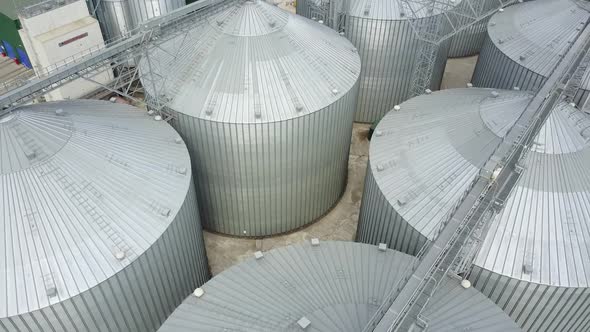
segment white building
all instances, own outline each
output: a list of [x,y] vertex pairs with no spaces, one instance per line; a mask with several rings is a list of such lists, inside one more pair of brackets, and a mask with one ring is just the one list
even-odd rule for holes
[[[104,47],[104,40],[97,20],[90,16],[85,0],[47,0],[36,5],[25,8],[19,15],[22,28],[19,32],[33,67],[37,76],[44,76],[47,68],[53,65],[59,65],[84,55],[91,49],[96,49]],[[78,79],[59,88],[45,95],[47,100],[58,100],[83,97],[97,88],[97,84],[84,79]],[[90,79],[103,84],[108,83],[112,78],[112,72],[102,70]]]

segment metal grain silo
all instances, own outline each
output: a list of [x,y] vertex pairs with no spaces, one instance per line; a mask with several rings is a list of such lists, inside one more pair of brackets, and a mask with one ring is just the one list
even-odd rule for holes
[[[406,100],[409,96],[414,75],[414,68],[419,56],[422,43],[417,37],[407,17],[409,15],[404,8],[404,1],[398,0],[361,0],[350,2],[350,8],[347,16],[345,33],[348,39],[357,47],[363,66],[360,79],[359,95],[355,121],[360,122],[373,122],[379,119],[396,105]],[[441,35],[451,31],[451,26],[439,10],[429,11],[428,6],[413,2],[409,2],[416,6],[415,10],[420,24],[430,24],[438,29]],[[446,40],[440,47],[433,69],[431,89],[435,90],[439,89],[446,63],[450,41]],[[458,5],[461,1],[447,0],[442,1]]]
[[479,174],[479,170],[488,159],[510,127],[524,110],[533,95],[528,92],[471,88],[445,90],[413,98],[402,104],[400,110],[388,113],[377,126],[370,145],[369,160],[357,234],[358,241],[374,244],[386,243],[393,249],[415,255],[428,239],[433,239],[439,224],[452,213]]
[[590,326],[590,245],[590,226],[590,167],[590,116],[567,104],[560,104],[552,111],[527,154],[519,163],[523,170],[515,186],[503,203],[503,208],[494,215],[470,277],[475,286],[513,317],[525,331],[588,331]]
[[[188,297],[161,327],[159,332],[226,331],[236,330],[254,332],[296,331],[351,332],[362,331],[389,293],[403,277],[407,267],[416,260],[411,256],[395,251],[364,244],[348,242],[317,242],[290,246],[263,253],[258,252],[256,256],[230,268],[215,277]],[[459,280],[449,278],[445,280],[427,308],[426,314],[433,331],[460,331],[513,331],[517,331],[515,324],[494,303],[473,289],[463,289],[459,284]]]
[[[450,58],[471,56],[479,53],[487,36],[487,26],[489,19],[489,17],[469,26],[452,37],[448,55]],[[467,1],[463,2],[458,6],[473,6],[465,12],[472,12],[478,14],[487,13],[495,9],[501,8],[501,2],[498,0],[482,0],[480,1]],[[459,20],[462,24],[466,24],[472,20],[466,17]]]
[[186,5],[186,0],[129,0],[131,12],[131,14],[135,27],[139,26],[142,23],[152,18],[164,15],[171,11],[172,11]]
[[172,124],[187,141],[193,162],[196,185],[204,226],[212,231],[241,236],[265,236],[289,231],[308,224],[323,215],[338,201],[346,186],[347,165],[360,64],[360,60],[352,45],[335,31],[300,16],[290,14],[263,1],[232,1],[229,5],[211,8],[188,32],[151,50],[151,72],[148,63],[142,63],[144,73],[142,81],[148,93],[169,100],[168,106],[174,117]]
[[163,15],[186,4],[185,0],[92,0],[96,10],[96,16],[99,21],[104,34],[107,40],[113,40],[128,35],[130,31],[136,28],[142,23],[152,18]]
[[[493,15],[488,24],[488,36],[481,51],[472,80],[474,86],[483,87],[511,89],[516,86],[523,90],[537,90],[541,86],[560,60],[569,46],[582,30],[590,14],[574,1],[566,0],[539,0],[511,6]],[[589,79],[587,74],[584,84],[575,98],[576,103],[583,103],[587,96],[590,89]]]
[[156,121],[134,107],[101,101],[79,100],[24,106],[0,118],[0,222],[2,233],[0,242],[0,331],[155,331],[187,294],[208,279],[209,275],[187,148],[176,132],[163,121]]
[[129,6],[129,0],[93,0],[95,8],[95,14],[100,24],[101,28],[106,40],[108,41],[117,39],[127,35],[134,27],[131,14],[131,10]]

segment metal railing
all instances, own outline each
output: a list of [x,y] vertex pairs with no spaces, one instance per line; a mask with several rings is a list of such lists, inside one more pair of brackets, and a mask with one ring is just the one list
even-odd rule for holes
[[[30,5],[22,7],[19,11],[19,16],[23,18],[29,18],[40,15],[42,14],[56,9],[79,1],[86,3],[85,0],[45,0],[40,2]],[[25,3],[28,1],[24,1]],[[31,3],[31,1],[28,2]]]
[[106,47],[100,45],[63,60],[46,68],[38,69],[39,77],[27,81],[15,80],[5,83],[1,86],[0,90],[5,91],[0,97],[0,112],[8,112],[19,105],[28,102],[78,78],[85,78],[89,75],[95,75],[100,67],[104,71],[113,69],[113,64],[121,64],[128,60],[140,59],[148,54],[147,50],[154,45],[161,35],[169,39],[180,33],[185,33],[196,21],[198,17],[212,8],[221,8],[233,2],[232,0],[204,0],[182,7],[167,14],[150,20],[133,30],[132,34],[124,37]]

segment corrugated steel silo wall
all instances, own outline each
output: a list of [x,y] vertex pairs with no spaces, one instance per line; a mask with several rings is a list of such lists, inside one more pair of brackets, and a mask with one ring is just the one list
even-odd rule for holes
[[205,228],[217,232],[239,236],[266,236],[290,231],[308,224],[325,214],[339,199],[345,190],[348,166],[348,159],[358,82],[354,87],[333,104],[319,111],[283,122],[252,124],[232,124],[204,120],[178,113],[173,125],[181,134],[187,143],[191,154],[202,220]]
[[130,0],[131,15],[134,23],[134,27],[136,27],[140,24],[152,18],[164,15],[174,10],[186,5],[186,0]]
[[495,46],[488,36],[485,41],[476,65],[472,80],[473,85],[477,87],[481,87],[503,89],[512,89],[517,86],[522,90],[526,90],[537,91],[546,80],[546,78],[529,70],[511,59]]
[[[546,80],[544,76],[535,73],[522,66],[508,57],[494,45],[495,44],[487,36],[477,62],[472,79],[473,85],[477,87],[495,88],[502,89],[511,89],[518,87],[523,90],[537,91]],[[580,89],[573,99],[576,104],[581,106],[588,98],[590,91],[584,89]]]
[[210,277],[198,212],[195,190],[191,180],[191,185],[184,202],[175,219],[161,237],[143,254],[114,276],[96,286],[74,297],[46,308],[19,316],[0,319],[0,331],[12,332],[17,331],[39,332],[54,331],[88,331],[121,332],[134,331],[139,332],[156,331],[177,306],[197,287],[206,282]]
[[356,241],[376,245],[380,243],[386,243],[389,248],[409,254],[416,255],[426,242],[426,238],[406,222],[395,210],[383,195],[374,178],[369,163],[367,170],[365,185],[359,218]]
[[134,28],[134,25],[131,14],[131,10],[129,6],[129,0],[93,0],[93,2],[96,7],[96,15],[106,40],[109,41],[120,38],[128,34],[128,32]]
[[447,56],[451,58],[472,56],[480,52],[487,34],[487,25],[490,17],[488,17],[458,33],[452,38],[450,48]]
[[[487,25],[491,16],[488,17],[474,24],[453,36],[448,56],[452,58],[455,57],[464,57],[474,55],[480,52],[481,48],[487,35]],[[477,2],[471,2],[463,1],[459,4],[465,13],[474,13],[480,14],[489,12],[499,7],[499,2],[496,0],[482,0]],[[465,16],[461,21],[461,24],[468,24],[472,20]]]
[[297,0],[296,3],[296,12],[297,14],[307,18],[312,19],[311,15],[310,14],[310,10],[308,2],[309,0]]
[[[411,26],[406,20],[381,20],[348,16],[345,31],[347,37],[358,50],[362,65],[357,111],[355,117],[356,122],[370,123],[380,119],[396,105],[408,99],[412,83],[414,66],[420,50],[420,42],[415,36]],[[450,41],[448,40],[441,45],[434,67],[431,89],[438,90],[444,73]],[[441,16],[421,19],[440,22]]]
[[495,302],[509,315],[514,319],[521,328],[526,331],[544,331],[548,332],[559,331],[590,331],[590,288],[567,288],[536,284],[499,275],[478,267],[474,267],[470,279],[478,290]]

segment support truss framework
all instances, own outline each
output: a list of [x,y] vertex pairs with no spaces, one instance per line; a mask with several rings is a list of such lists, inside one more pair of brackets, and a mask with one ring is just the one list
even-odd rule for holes
[[[188,34],[192,27],[205,15],[222,10],[233,3],[233,0],[202,0],[174,11],[165,16],[159,17],[151,20],[130,32],[130,35],[113,42],[106,46],[98,46],[68,58],[49,67],[36,70],[37,77],[33,79],[16,78],[0,85],[0,115],[10,111],[20,105],[43,99],[44,95],[66,84],[78,79],[83,79],[97,84],[97,89],[114,93],[130,99],[140,105],[144,105],[156,112],[164,112],[170,98],[162,95],[159,88],[164,85],[154,83],[151,90],[157,92],[148,98],[136,98],[135,95],[144,93],[139,83],[141,79],[154,74],[148,70],[140,71],[139,63],[144,62],[151,66],[156,59],[149,56],[149,49],[158,48],[164,41]],[[117,77],[111,82],[107,84],[100,84],[92,79],[99,73],[108,71],[115,72]],[[180,55],[171,53],[172,60]]]

